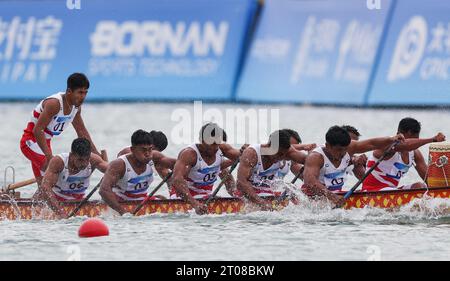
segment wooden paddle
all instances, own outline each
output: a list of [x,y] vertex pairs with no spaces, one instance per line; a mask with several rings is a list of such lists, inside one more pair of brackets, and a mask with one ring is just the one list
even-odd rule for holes
[[304,168],[303,166],[291,182],[291,184],[294,184],[297,180],[302,174],[304,172]]
[[397,140],[389,146],[389,147],[383,154],[376,162],[364,175],[343,197],[344,199],[348,199],[354,192],[359,186],[371,173],[384,159],[391,151],[395,146],[399,144],[400,141]]
[[237,158],[233,163],[230,169],[229,174],[224,177],[221,181],[218,186],[212,193],[205,202],[205,203],[203,204],[208,205],[211,201],[217,194],[223,185],[224,185],[226,181],[233,171],[237,166],[239,162],[239,158]]
[[5,192],[12,191],[19,188],[27,186],[31,184],[37,183],[35,178],[32,178],[30,179],[19,182],[11,184],[8,185],[4,191]]
[[147,196],[135,209],[132,213],[134,215],[136,215],[139,211],[150,199],[161,187],[164,183],[166,183],[173,173],[173,171],[170,171],[165,177],[162,182],[159,183],[152,192],[150,192]]

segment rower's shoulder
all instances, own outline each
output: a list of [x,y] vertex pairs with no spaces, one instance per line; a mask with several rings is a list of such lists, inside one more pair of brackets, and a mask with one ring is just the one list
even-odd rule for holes
[[96,154],[91,152],[90,156],[90,160],[91,164],[93,164],[98,163],[103,161],[103,159],[101,158],[102,157]]
[[49,113],[53,115],[58,113],[60,110],[60,104],[59,100],[53,97],[52,97],[45,99],[42,103],[42,107],[43,113]]
[[123,155],[129,154],[131,151],[131,147],[126,147],[122,149],[117,155],[117,157],[119,157]]
[[253,163],[258,161],[258,158],[256,150],[253,147],[249,146],[243,152],[241,158],[241,162]]
[[307,155],[306,160],[309,163],[313,163],[317,162],[322,163],[324,162],[324,158],[322,154],[320,152],[316,151],[312,151]]
[[64,160],[58,155],[54,155],[56,156],[52,157],[49,163],[48,169],[52,171],[53,172],[57,172],[57,173],[61,172],[64,168]]
[[197,153],[194,148],[190,147],[186,147],[182,149],[179,154],[179,158],[191,157],[194,156],[196,157],[197,155]]

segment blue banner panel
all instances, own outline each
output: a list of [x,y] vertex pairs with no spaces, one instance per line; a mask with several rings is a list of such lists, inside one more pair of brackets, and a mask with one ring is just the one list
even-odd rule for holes
[[377,6],[377,1],[355,0],[323,0],[309,1],[287,0],[267,0],[264,5],[262,16],[238,90],[237,96],[238,100],[251,101],[326,103],[351,104],[359,105],[363,103],[373,66],[384,30],[384,26],[393,1],[381,0]]
[[396,5],[394,15],[372,91],[369,100],[369,105],[450,105],[450,2],[439,0],[399,0]]
[[198,0],[62,0],[58,1],[0,1],[0,99],[40,98],[65,89],[67,76],[74,72],[85,72],[92,83],[88,99],[230,99],[248,25],[249,19],[256,11],[256,0],[226,0],[222,1]]

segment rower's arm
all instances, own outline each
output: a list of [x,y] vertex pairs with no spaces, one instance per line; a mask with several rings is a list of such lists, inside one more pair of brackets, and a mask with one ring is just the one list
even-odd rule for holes
[[102,159],[99,155],[92,153],[91,154],[91,164],[93,169],[97,169],[103,173],[105,173],[107,169],[108,165],[108,162]]
[[52,189],[57,182],[59,175],[64,169],[64,164],[63,160],[59,157],[55,157],[51,159],[47,169],[44,175],[40,189],[44,198],[48,205],[58,216],[63,217],[65,214],[58,201],[55,197]]
[[52,153],[50,149],[47,145],[46,140],[44,133],[45,128],[47,127],[53,117],[53,116],[57,115],[60,109],[60,105],[58,99],[51,98],[43,102],[43,110],[38,119],[33,131],[36,141],[38,145],[41,149],[45,156],[48,162],[53,157]]
[[407,151],[412,151],[417,149],[424,145],[435,142],[442,142],[446,140],[445,134],[439,133],[437,135],[431,138],[421,139],[406,139],[404,143],[398,144],[395,149],[395,151],[400,151],[398,152]]
[[226,189],[229,194],[229,195],[234,196],[234,193],[236,189],[236,183],[233,176],[230,172],[229,169],[223,169],[219,174],[220,179],[223,181]]
[[296,176],[299,174],[300,174],[298,178],[300,178],[302,181],[304,178],[304,165],[298,163],[292,162],[290,169],[292,173]]
[[298,150],[291,146],[287,154],[287,158],[297,163],[304,164],[307,156],[305,153]]
[[123,155],[131,153],[131,148],[129,147],[127,147],[123,149],[117,154],[117,158]]
[[385,137],[373,138],[361,141],[351,141],[351,142],[348,148],[348,153],[351,155],[359,153],[363,153],[374,150],[381,149],[379,150],[384,150],[395,141],[404,141],[404,136],[401,134],[399,134],[393,137]]
[[316,148],[317,146],[317,144],[313,143],[311,144],[293,144],[292,146],[297,150],[306,151],[310,151]]
[[219,146],[224,156],[228,158],[228,159],[235,160],[240,156],[240,152],[239,150],[234,148],[230,145],[226,143],[224,143]]
[[92,140],[90,135],[88,131],[85,126],[84,122],[81,116],[81,107],[79,107],[78,111],[73,120],[72,124],[76,132],[78,137],[86,138],[91,144],[92,149],[91,147],[92,152],[98,155],[101,155],[97,149],[93,141]]
[[250,181],[251,176],[253,167],[255,167],[257,163],[257,155],[254,149],[248,148],[242,154],[240,163],[238,168],[237,181],[237,189],[241,191],[249,200],[257,204],[263,205],[266,202],[261,198],[260,198],[254,190],[252,183]]
[[235,162],[229,159],[224,159],[221,164],[221,170],[223,170],[231,166],[233,166],[231,165]]
[[155,165],[157,165],[162,168],[170,169],[174,169],[175,163],[176,163],[176,159],[169,157],[166,156],[162,153],[158,151],[153,151],[152,154],[153,163],[154,161]]
[[305,185],[310,186],[316,186],[323,190],[327,190],[326,186],[321,183],[319,179],[320,174],[320,170],[324,164],[324,161],[322,156],[318,153],[311,153],[307,158],[305,162],[304,175],[304,181]]
[[[161,178],[165,178],[170,172],[172,170],[155,164],[155,168],[158,174]],[[167,182],[167,183],[170,187],[172,181],[172,177],[170,177]]]
[[426,181],[426,178],[428,167],[422,154],[419,150],[415,150],[414,153],[415,168],[421,178],[425,181]]
[[191,149],[186,149],[181,152],[175,164],[173,172],[173,185],[178,195],[188,203],[192,205],[195,209],[200,208],[201,204],[191,195],[185,179],[187,176],[190,170],[196,163],[196,159],[197,157],[195,151]]
[[125,211],[120,204],[117,199],[112,189],[116,185],[120,178],[124,177],[125,171],[125,162],[119,159],[116,159],[109,164],[100,185],[100,189],[99,193],[102,198],[106,203],[110,207],[115,210],[122,216],[125,212]]

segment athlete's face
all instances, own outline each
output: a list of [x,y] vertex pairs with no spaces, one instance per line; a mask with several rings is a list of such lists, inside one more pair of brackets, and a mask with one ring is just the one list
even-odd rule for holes
[[71,98],[71,103],[76,106],[78,107],[82,105],[87,95],[88,91],[88,89],[84,88],[77,88],[79,89],[71,90],[73,89],[68,89],[68,92]]
[[405,139],[415,139],[419,138],[419,133],[407,132],[405,133],[401,133],[404,135]]
[[90,156],[81,156],[71,153],[70,156],[72,161],[71,162],[76,170],[80,171],[83,170],[88,167],[90,159]]
[[299,144],[299,142],[293,137],[291,137],[290,140],[291,145],[295,144]]
[[359,141],[359,136],[353,133],[349,132],[350,137],[352,141]]
[[131,151],[135,158],[140,162],[144,164],[145,164],[149,163],[152,159],[152,153],[154,146],[152,145],[146,145],[142,144],[144,145],[131,146]]
[[285,159],[287,154],[289,150],[290,149],[279,149],[279,151],[275,154],[274,154],[272,158],[274,162],[275,161],[280,161]]
[[219,149],[220,144],[214,143],[210,144],[203,142],[202,144],[204,149],[207,154],[211,155],[215,155]]
[[327,150],[331,155],[333,158],[337,159],[341,159],[344,157],[348,150],[348,146],[339,146],[341,145],[332,146],[327,143],[326,146]]

